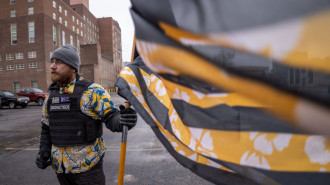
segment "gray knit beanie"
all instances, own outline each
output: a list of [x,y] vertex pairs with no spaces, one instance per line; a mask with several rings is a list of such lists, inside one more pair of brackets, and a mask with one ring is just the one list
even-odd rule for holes
[[62,46],[54,51],[51,56],[51,60],[53,59],[57,59],[62,61],[73,68],[76,69],[77,72],[79,72],[80,62],[80,58],[79,56],[76,48],[69,44],[65,44],[67,45]]

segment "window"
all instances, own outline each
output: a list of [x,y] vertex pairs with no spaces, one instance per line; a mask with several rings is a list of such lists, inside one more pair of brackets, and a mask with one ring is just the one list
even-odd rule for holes
[[36,58],[36,51],[29,51],[28,54],[28,58]]
[[74,22],[75,21],[75,17],[73,15],[72,17],[72,21]]
[[33,15],[34,13],[34,7],[29,7],[28,10],[28,15]]
[[57,2],[53,1],[53,7],[56,8],[56,3]]
[[53,44],[56,45],[57,43],[57,37],[56,30],[56,26],[53,26]]
[[65,27],[67,27],[67,21],[65,21]]
[[70,44],[73,45],[73,37],[74,36],[70,35]]
[[11,5],[16,4],[16,1],[14,0],[10,0],[10,4],[13,4]]
[[24,69],[24,64],[17,64],[16,67],[16,69]]
[[15,24],[11,24],[11,43],[12,45],[16,45],[17,43],[17,25]]
[[12,54],[6,54],[6,60],[14,60],[14,55]]
[[85,14],[83,17],[84,20],[86,20]]
[[62,25],[62,17],[59,17],[59,21]]
[[72,26],[72,29],[75,33],[75,26]]
[[14,70],[14,65],[7,65],[7,70]]
[[0,71],[2,71],[2,66],[0,66]]
[[10,17],[16,17],[16,10],[11,10],[11,14]]
[[65,45],[65,33],[66,32],[62,31],[62,45]]
[[30,86],[33,88],[38,88],[38,81],[31,81]]
[[29,68],[37,68],[37,63],[29,63]]
[[81,26],[81,28],[83,28],[83,24],[84,23],[80,22]]
[[83,31],[81,31],[81,35],[83,38]]
[[65,16],[67,16],[67,10],[64,10]]
[[56,15],[57,14],[53,13],[53,19],[56,20]]
[[33,0],[28,0],[28,2],[33,2]]
[[14,82],[13,86],[14,84],[14,93],[18,93],[20,89],[20,83],[18,82]]
[[77,48],[79,54],[80,52],[80,42],[78,38],[77,40]]
[[29,43],[34,43],[35,41],[35,29],[34,22],[29,22],[28,25],[29,40]]
[[76,22],[79,26],[79,19],[77,19]]
[[77,34],[79,34],[79,29],[77,27]]
[[21,89],[22,94],[23,93],[28,93],[32,91],[29,89]]
[[16,59],[23,59],[23,53],[16,53],[15,55]]
[[59,12],[62,12],[62,6],[59,5]]

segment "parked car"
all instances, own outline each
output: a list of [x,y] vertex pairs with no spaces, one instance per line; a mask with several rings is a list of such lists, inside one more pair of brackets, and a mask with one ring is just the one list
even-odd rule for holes
[[29,97],[31,103],[32,102],[36,102],[39,106],[43,105],[44,100],[45,100],[47,94],[49,94],[37,88],[33,88],[29,87],[27,88],[21,88],[19,92],[20,93],[16,93],[18,94],[16,95]]
[[15,95],[15,94],[8,91],[0,91],[1,107],[5,106],[9,106],[9,108],[13,109],[17,107],[17,105],[22,106],[20,107],[25,108],[30,101],[28,97],[21,96]]

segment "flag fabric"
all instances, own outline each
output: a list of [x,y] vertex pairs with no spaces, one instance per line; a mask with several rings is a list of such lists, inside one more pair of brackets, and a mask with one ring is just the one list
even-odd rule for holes
[[330,2],[323,0],[300,0],[268,2],[256,0],[219,1],[205,0],[164,0],[160,1],[148,0],[133,0],[131,11],[136,30],[136,47],[140,56],[122,70],[116,84],[119,89],[119,94],[128,99],[140,115],[150,126],[166,148],[179,163],[206,179],[217,184],[328,184],[330,180],[330,67],[330,33],[330,25],[324,23],[329,20]]

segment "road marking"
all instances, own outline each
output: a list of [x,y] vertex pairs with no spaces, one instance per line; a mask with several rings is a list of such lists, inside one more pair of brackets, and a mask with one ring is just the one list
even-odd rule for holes
[[[130,148],[126,148],[126,151],[162,151],[165,149],[161,148],[137,148],[132,147]],[[7,147],[9,148],[5,148],[5,150],[16,150],[33,151],[37,151],[40,149],[38,148],[15,148]],[[106,152],[116,152],[120,151],[121,148],[119,147],[114,147],[106,146],[107,149]]]

